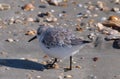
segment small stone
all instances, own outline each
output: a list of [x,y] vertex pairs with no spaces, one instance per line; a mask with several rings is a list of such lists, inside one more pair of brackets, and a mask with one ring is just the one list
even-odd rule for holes
[[48,55],[44,55],[46,56],[43,56],[43,58],[48,58]]
[[27,20],[25,21],[32,22],[34,21],[34,19],[30,17],[25,19]]
[[5,70],[10,70],[10,68],[9,67],[5,67]]
[[89,75],[88,78],[91,79],[97,79],[97,77],[93,75]]
[[98,61],[98,57],[94,57],[93,60],[94,62]]
[[81,27],[77,26],[76,29],[76,31],[78,31],[82,32],[83,30]]
[[108,19],[106,17],[102,17],[101,20],[102,21],[104,21]]
[[119,4],[120,4],[120,0],[113,0],[114,3]]
[[64,78],[72,78],[72,75],[65,75]]
[[8,24],[14,24],[15,20],[13,16],[11,19],[10,17]]
[[95,36],[96,37],[95,33],[90,33],[88,36],[89,39],[94,40],[95,40]]
[[52,5],[58,6],[63,0],[48,0],[48,3]]
[[5,41],[9,42],[13,42],[15,41],[11,38],[9,38]]
[[80,69],[82,68],[82,67],[78,65],[76,66],[74,67]]
[[37,79],[40,79],[42,77],[40,76],[36,76]]
[[27,79],[33,79],[31,74],[29,73],[27,74],[26,75]]
[[8,10],[12,7],[10,5],[5,3],[1,3],[0,6],[0,11],[4,10]]
[[36,33],[36,30],[29,30],[24,34],[27,35],[36,35],[37,31]]
[[47,17],[46,20],[48,22],[56,22],[57,20],[57,18],[53,17]]
[[97,7],[101,8],[100,9],[104,8],[104,3],[101,1],[97,1]]
[[81,8],[82,7],[84,6],[81,4],[76,5]]
[[35,8],[33,4],[31,3],[27,3],[29,4],[24,4],[26,5],[22,8],[26,11],[33,11]]
[[51,11],[52,13],[56,11],[52,9]]
[[63,79],[63,77],[62,76],[58,76],[58,79]]
[[112,11],[116,12],[120,11],[120,9],[118,7],[114,7],[113,6]]
[[23,21],[18,18],[19,19],[15,19],[14,23],[23,23]]
[[1,53],[0,51],[0,55],[7,55],[8,53],[3,51]]
[[100,31],[104,29],[104,27],[101,23],[97,23],[96,26],[98,29]]

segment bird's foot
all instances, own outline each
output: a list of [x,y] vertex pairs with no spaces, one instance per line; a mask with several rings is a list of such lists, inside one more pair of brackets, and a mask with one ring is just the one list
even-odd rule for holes
[[54,68],[53,64],[47,64],[46,67],[48,69],[53,69]]
[[71,71],[73,69],[71,68],[64,68],[64,72]]

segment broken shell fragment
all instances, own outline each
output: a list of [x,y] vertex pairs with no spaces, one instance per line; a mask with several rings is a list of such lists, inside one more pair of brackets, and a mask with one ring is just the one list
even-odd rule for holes
[[64,78],[72,78],[72,75],[65,75]]
[[0,11],[5,10],[7,10],[11,8],[12,7],[8,4],[2,3],[0,5]]
[[9,42],[13,42],[15,41],[11,38],[9,38],[5,41]]
[[104,27],[101,23],[97,23],[96,26],[98,29],[100,31],[104,29]]
[[26,11],[33,11],[35,8],[33,4],[29,3],[27,4],[22,8]]
[[33,22],[34,20],[34,19],[30,17],[25,19],[25,20],[29,22]]
[[48,0],[48,3],[52,5],[58,6],[63,0]]
[[108,20],[119,20],[119,17],[112,15],[114,16],[110,16]]
[[36,30],[30,30],[26,32],[25,35],[35,35],[36,34]]

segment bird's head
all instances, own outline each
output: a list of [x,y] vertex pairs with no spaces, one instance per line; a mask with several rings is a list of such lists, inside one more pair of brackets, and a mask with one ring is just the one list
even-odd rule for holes
[[41,37],[41,35],[45,32],[48,27],[49,26],[41,25],[40,26],[37,30],[37,34],[29,40],[27,41],[30,42],[39,37]]

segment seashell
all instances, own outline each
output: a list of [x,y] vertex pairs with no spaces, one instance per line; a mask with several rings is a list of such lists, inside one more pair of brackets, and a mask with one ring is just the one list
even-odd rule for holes
[[2,3],[0,5],[0,11],[5,10],[7,10],[11,8],[12,7],[8,4]]
[[118,20],[119,20],[119,17],[112,15],[114,16],[110,16],[108,20],[115,20],[113,21]]
[[24,34],[27,35],[35,35],[36,33],[36,31],[34,30],[29,30]]
[[22,8],[26,11],[31,11],[35,9],[34,5],[31,3],[29,3],[27,4]]

